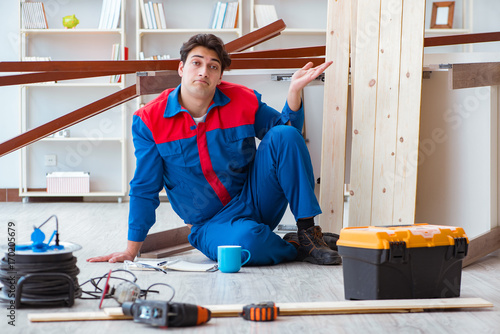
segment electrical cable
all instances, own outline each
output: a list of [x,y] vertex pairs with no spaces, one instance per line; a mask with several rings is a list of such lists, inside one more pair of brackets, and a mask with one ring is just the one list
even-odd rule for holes
[[[7,260],[3,257],[0,263],[0,281],[4,286],[3,290],[4,294],[3,299],[9,299],[6,288],[11,286],[15,276],[15,282],[19,282],[23,277],[25,278],[22,287],[22,291],[19,291],[19,283],[14,291],[20,295],[20,300],[22,304],[33,306],[50,306],[63,303],[72,305],[73,301],[68,301],[67,299],[69,289],[73,287],[73,293],[74,297],[81,297],[81,291],[77,277],[80,271],[76,265],[77,259],[71,253],[67,258],[56,262],[30,261],[17,262],[15,265],[15,272],[14,275]],[[54,277],[54,273],[67,275],[74,284],[70,284],[67,279]]]

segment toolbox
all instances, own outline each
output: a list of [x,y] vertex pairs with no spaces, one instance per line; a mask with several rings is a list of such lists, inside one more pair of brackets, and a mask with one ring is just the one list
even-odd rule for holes
[[337,244],[339,253],[343,260],[343,269],[345,298],[357,300],[374,299],[400,299],[460,297],[462,261],[467,254],[468,246],[468,239],[463,229],[459,227],[431,225],[425,224],[416,224],[401,226],[384,226],[350,227],[342,229]]

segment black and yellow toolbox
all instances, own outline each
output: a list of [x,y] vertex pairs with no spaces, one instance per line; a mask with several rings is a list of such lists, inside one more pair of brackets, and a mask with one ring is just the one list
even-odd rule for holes
[[345,298],[357,300],[388,299],[441,298],[456,297],[460,295],[462,260],[467,254],[469,241],[463,229],[459,227],[431,225],[425,224],[413,224],[415,225],[395,226],[348,227],[342,229],[337,244],[339,253],[343,259],[343,269]]

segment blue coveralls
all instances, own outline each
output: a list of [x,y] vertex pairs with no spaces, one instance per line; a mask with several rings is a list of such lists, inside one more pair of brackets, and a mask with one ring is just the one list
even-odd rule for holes
[[[196,125],[192,117],[178,102],[179,87],[167,90],[134,114],[132,129],[136,159],[136,171],[131,183],[128,239],[132,241],[143,241],[155,220],[155,211],[159,203],[158,193],[165,188],[173,209],[187,223],[192,225],[189,242],[212,260],[217,260],[217,245],[240,245],[251,252],[250,265],[267,265],[294,260],[297,255],[296,249],[273,232],[280,221],[288,204],[296,220],[317,215],[321,213],[314,191],[314,178],[309,153],[299,130],[303,124],[303,108],[296,112],[290,110],[286,103],[281,114],[261,101],[260,94],[243,86],[222,82],[217,88],[205,121]],[[256,150],[255,137],[262,139]],[[284,126],[289,120],[293,126]]]

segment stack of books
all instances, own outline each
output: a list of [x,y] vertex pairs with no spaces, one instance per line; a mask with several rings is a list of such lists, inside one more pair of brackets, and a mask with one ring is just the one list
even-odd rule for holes
[[23,29],[48,29],[48,26],[43,2],[22,2],[22,23]]
[[256,20],[257,28],[260,28],[274,22],[279,19],[274,5],[254,5],[255,18]]
[[[128,47],[121,46],[119,43],[113,44],[111,60],[128,60]],[[121,82],[121,75],[114,75],[110,77],[110,83],[117,83]]]
[[140,3],[140,7],[143,25],[143,29],[167,29],[166,22],[165,12],[164,8],[163,3],[159,2],[155,2],[149,1],[146,3],[141,0]]
[[117,29],[119,25],[121,8],[121,4],[122,0],[103,0],[101,13],[99,25],[98,29]]
[[210,23],[210,29],[232,29],[237,27],[238,13],[238,2],[220,2],[220,1],[215,4],[212,14],[212,17]]

